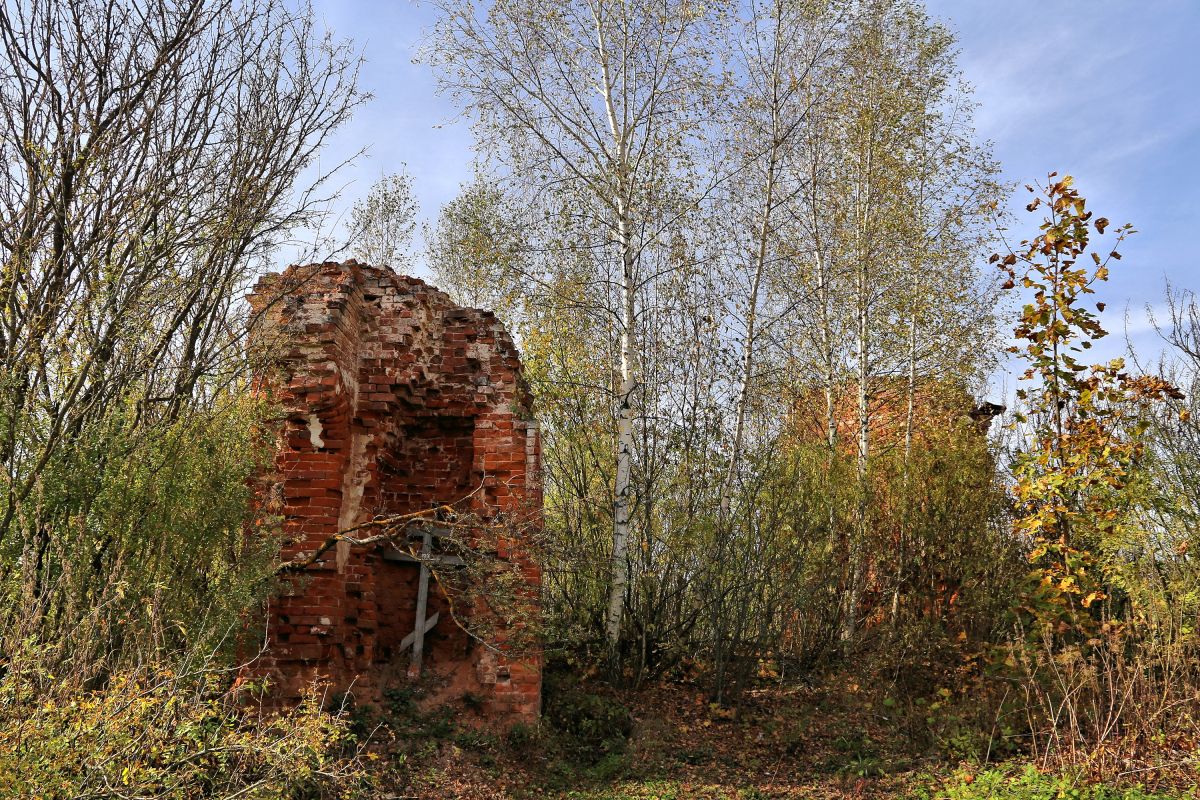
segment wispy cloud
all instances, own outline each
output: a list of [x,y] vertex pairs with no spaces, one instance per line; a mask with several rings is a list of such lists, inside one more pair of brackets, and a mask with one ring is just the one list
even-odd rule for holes
[[[1200,27],[1200,2],[1189,0],[1150,0],[1133,9],[1126,0],[1093,0],[1087,3],[1039,0],[927,0],[931,16],[946,21],[960,36],[960,62],[981,106],[976,119],[979,137],[992,140],[1009,180],[1026,183],[1053,169],[1073,172],[1093,208],[1117,222],[1132,221],[1141,232],[1123,247],[1125,259],[1114,266],[1112,279],[1098,295],[1112,310],[1130,308],[1129,333],[1139,346],[1158,346],[1143,307],[1161,308],[1165,277],[1182,288],[1200,288],[1200,238],[1193,236],[1200,219],[1200,104],[1192,101],[1200,68],[1200,49],[1193,40]],[[433,23],[435,10],[429,5],[388,0],[316,0],[316,8],[338,35],[352,37],[364,50],[363,84],[376,95],[322,158],[328,164],[366,146],[371,154],[342,176],[348,188],[337,207],[342,211],[380,175],[408,164],[425,217],[432,218],[471,173],[472,136],[447,100],[436,95],[432,73],[411,61],[423,30]],[[1018,239],[1036,223],[1020,212],[1013,231]],[[1114,332],[1105,343],[1123,340],[1123,322],[1104,320]],[[1026,202],[1019,191],[1015,208]]]

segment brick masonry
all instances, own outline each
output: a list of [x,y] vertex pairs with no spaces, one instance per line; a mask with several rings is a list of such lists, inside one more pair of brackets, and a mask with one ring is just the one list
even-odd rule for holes
[[[260,384],[286,411],[273,475],[265,476],[259,502],[283,518],[283,560],[311,555],[331,535],[374,518],[418,511],[464,499],[472,519],[509,526],[491,552],[519,575],[533,609],[542,576],[528,549],[528,535],[539,526],[541,513],[540,440],[518,354],[507,332],[491,312],[458,307],[443,293],[417,279],[352,262],[301,265],[264,277],[249,298],[255,319],[251,339],[258,350],[272,354],[270,367],[261,372]],[[384,547],[363,547],[341,542],[291,583],[267,613],[267,648],[256,669],[270,678],[274,699],[293,702],[313,679],[323,679],[362,702],[377,702],[385,688],[405,681],[410,654],[397,652],[399,642],[414,626],[418,569],[413,565],[384,559]],[[490,634],[482,643],[454,623],[446,590],[432,581],[428,613],[440,612],[440,621],[426,638],[423,687],[440,702],[462,702],[488,722],[530,721],[540,712],[541,667],[531,648],[507,649],[518,637],[486,601],[486,586],[466,608],[455,602],[457,619],[485,623]]]

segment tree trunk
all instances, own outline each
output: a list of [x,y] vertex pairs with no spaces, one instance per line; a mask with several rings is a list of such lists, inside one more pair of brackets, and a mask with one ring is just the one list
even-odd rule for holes
[[[740,463],[745,433],[745,424],[750,398],[754,364],[754,341],[756,333],[758,296],[765,267],[770,231],[770,218],[774,203],[775,176],[777,163],[777,150],[772,148],[767,167],[764,201],[754,256],[754,270],[748,302],[747,317],[747,328],[742,365],[739,395],[737,400],[734,438],[727,472],[721,488],[720,505],[720,521],[723,528],[729,516],[732,492]],[[773,123],[773,136],[779,124]]]
[[842,628],[842,647],[848,650],[855,636],[864,574],[863,558],[868,526],[869,497],[868,472],[870,409],[869,405],[870,349],[870,252],[868,227],[871,223],[872,201],[873,153],[868,149],[866,160],[863,192],[856,221],[856,309],[857,315],[856,348],[857,370],[857,457],[856,461],[857,509],[854,534],[849,549],[849,577]]
[[869,312],[866,294],[868,277],[864,258],[860,260],[858,279],[859,303],[857,325],[857,457],[856,461],[857,503],[854,537],[850,547],[849,580],[846,596],[846,606],[843,618],[842,635],[843,646],[848,647],[855,637],[863,576],[863,550],[867,534],[869,426],[870,417],[868,360],[869,356]]
[[912,453],[914,428],[916,380],[917,326],[915,310],[909,328],[907,383],[906,392],[907,396],[903,463],[904,517],[898,535],[893,592],[890,614],[893,628],[898,624],[901,586],[903,575],[905,555],[907,551],[907,538],[912,500],[910,474],[910,462]]
[[620,368],[621,382],[617,398],[618,406],[618,427],[613,516],[613,545],[610,586],[606,617],[605,632],[611,660],[615,667],[619,642],[624,601],[629,575],[627,552],[630,529],[631,462],[634,443],[633,420],[633,395],[636,388],[635,363],[635,292],[634,257],[626,205],[620,204],[618,229],[620,238],[623,275],[622,286],[622,328],[620,336]]
[[621,295],[620,364],[620,385],[616,398],[618,406],[616,463],[615,467],[613,513],[613,540],[608,601],[605,616],[605,639],[608,650],[610,669],[615,677],[619,670],[619,647],[625,597],[629,579],[628,551],[630,534],[631,469],[634,444],[634,422],[633,395],[637,387],[636,370],[635,294],[637,290],[635,270],[634,227],[631,215],[632,198],[627,131],[620,120],[626,118],[618,113],[605,30],[598,15],[595,19],[602,83],[600,88],[612,140],[612,164],[616,180],[617,195],[611,207],[615,214],[622,273]]

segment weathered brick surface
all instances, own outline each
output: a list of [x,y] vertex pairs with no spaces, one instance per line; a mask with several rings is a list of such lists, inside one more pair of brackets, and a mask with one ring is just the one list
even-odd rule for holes
[[[277,354],[278,364],[262,378],[287,412],[273,474],[264,484],[264,503],[273,503],[284,518],[284,560],[314,552],[332,534],[380,516],[418,511],[469,496],[470,511],[484,520],[505,519],[524,531],[541,518],[540,443],[518,357],[511,339],[491,312],[456,307],[442,291],[385,269],[350,262],[296,266],[264,278],[249,299],[255,312],[254,339]],[[388,684],[403,680],[410,654],[396,652],[399,642],[413,628],[417,580],[416,567],[383,560],[381,550],[340,544],[305,572],[268,610],[267,649],[257,668],[271,678],[277,700],[291,701],[317,676],[365,701],[375,701]],[[540,708],[540,664],[535,656],[504,651],[508,633],[498,621],[490,648],[474,641],[449,619],[448,597],[432,583],[428,614],[441,611],[441,620],[426,640],[426,680],[481,699],[485,714],[493,720],[512,721],[536,717]],[[497,547],[497,557],[516,563],[535,598],[541,575],[521,537]],[[491,614],[484,603],[457,614]]]

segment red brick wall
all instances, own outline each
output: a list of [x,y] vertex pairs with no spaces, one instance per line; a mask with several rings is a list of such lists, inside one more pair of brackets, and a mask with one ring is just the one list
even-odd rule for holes
[[[541,521],[540,447],[529,394],[512,341],[492,313],[456,307],[444,294],[418,280],[350,262],[294,266],[263,279],[250,298],[255,317],[252,329],[256,349],[273,355],[261,378],[286,411],[274,474],[265,481],[264,502],[272,497],[284,519],[283,560],[314,552],[332,534],[376,517],[417,511],[468,497],[469,511],[483,520],[510,522],[513,535],[496,547],[496,557],[518,567],[534,600],[540,586],[540,572],[529,553],[525,535]],[[396,652],[399,641],[413,628],[418,569],[413,565],[384,561],[381,550],[340,544],[293,582],[267,613],[267,649],[256,668],[271,678],[280,702],[294,699],[317,676],[369,703],[388,685],[403,679],[410,654]],[[450,620],[449,603],[441,588],[431,583],[428,615],[440,610],[442,618],[426,638],[425,683],[435,698],[451,702],[468,693],[481,700],[488,719],[511,721],[534,718],[540,711],[540,663],[528,648],[506,648],[512,637],[499,618],[491,619],[492,641],[477,643]],[[492,614],[486,602],[455,609],[459,616]]]

